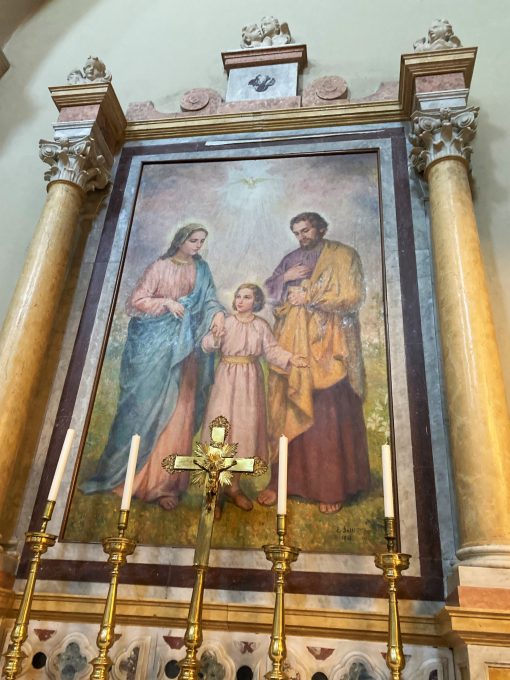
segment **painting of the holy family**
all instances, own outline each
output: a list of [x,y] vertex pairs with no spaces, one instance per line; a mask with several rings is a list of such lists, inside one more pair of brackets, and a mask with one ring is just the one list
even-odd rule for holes
[[260,456],[269,468],[261,477],[233,475],[232,484],[223,487],[217,509],[213,545],[224,548],[256,548],[273,539],[278,483],[278,440],[282,433],[289,438],[288,507],[291,538],[305,551],[368,554],[379,544],[382,507],[380,448],[388,435],[388,393],[377,155],[369,152],[293,157],[144,165],[108,336],[95,392],[65,532],[67,540],[98,541],[113,527],[123,486],[132,434],[139,433],[141,440],[130,523],[139,542],[151,545],[193,546],[203,490],[191,484],[188,472],[167,473],[161,462],[171,454],[190,455],[195,441],[209,441],[209,422],[220,414],[230,421],[229,441],[237,443],[239,457]]

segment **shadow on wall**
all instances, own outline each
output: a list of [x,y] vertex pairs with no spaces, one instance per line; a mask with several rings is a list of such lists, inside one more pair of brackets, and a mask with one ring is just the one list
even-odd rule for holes
[[[39,6],[14,34],[2,49],[10,63],[10,68],[0,80],[0,150],[8,139],[13,137],[15,130],[34,117],[36,108],[29,93],[30,85],[37,81],[40,64],[48,55],[53,47],[66,32],[72,24],[78,21],[100,3],[100,0],[90,0],[86,3],[68,2],[64,0],[37,2]],[[65,84],[68,73],[75,64],[62,63],[62,72],[54,75],[55,84]],[[37,86],[41,91],[46,91],[49,84],[46,79]],[[83,48],[84,60],[88,54],[89,46],[85,43]],[[41,136],[51,133],[51,129],[41,129]],[[48,105],[50,120],[56,118],[54,113]],[[5,11],[3,7],[7,0],[0,0],[0,11]],[[34,140],[35,147],[38,140]]]
[[10,0],[0,0],[0,12],[2,16],[2,20],[0,23],[0,47],[3,47],[20,25],[29,19],[32,15],[38,11],[43,3],[42,0]]
[[[505,138],[506,130],[494,124],[489,111],[483,107],[482,102],[472,99],[469,105],[480,106],[478,129],[473,158],[473,173],[470,177],[470,181],[488,285],[500,354],[503,358],[504,340],[510,338],[510,320],[508,312],[509,307],[505,304],[508,294],[497,265],[498,260],[494,249],[497,242],[499,248],[504,247],[502,229],[502,225],[508,235],[506,221],[500,211],[504,210],[508,202],[508,188],[506,184],[506,178],[502,178],[497,171],[498,165],[497,156],[501,154],[501,140]],[[483,200],[478,200],[478,178],[483,178]],[[506,235],[506,250],[510,250],[510,237]],[[507,398],[510,403],[509,384],[507,379]]]

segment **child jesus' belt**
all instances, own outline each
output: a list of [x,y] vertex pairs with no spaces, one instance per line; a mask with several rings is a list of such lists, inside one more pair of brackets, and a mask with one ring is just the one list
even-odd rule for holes
[[229,356],[225,355],[221,355],[221,362],[229,364],[249,364],[253,363],[257,361],[258,357],[254,355],[241,356],[233,355]]

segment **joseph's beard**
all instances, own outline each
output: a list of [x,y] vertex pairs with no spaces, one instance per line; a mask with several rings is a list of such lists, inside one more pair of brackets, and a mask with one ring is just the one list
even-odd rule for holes
[[300,244],[301,249],[307,250],[311,250],[314,248],[321,242],[322,238],[318,238],[305,244]]

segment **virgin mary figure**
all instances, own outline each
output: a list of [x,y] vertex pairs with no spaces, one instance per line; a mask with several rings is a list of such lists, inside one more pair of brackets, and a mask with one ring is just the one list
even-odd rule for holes
[[209,232],[201,224],[188,224],[177,231],[168,251],[146,269],[127,301],[127,312],[131,317],[121,363],[119,383],[120,391],[117,410],[106,445],[99,460],[95,474],[80,487],[85,494],[110,491],[121,495],[126,471],[131,435],[137,432],[142,437],[133,491],[134,496],[148,502],[157,501],[166,509],[174,508],[187,484],[187,475],[181,473],[167,474],[161,467],[162,459],[172,453],[189,453],[194,433],[200,428],[209,388],[214,379],[214,358],[201,350],[200,341],[210,331],[218,337],[222,336],[225,318],[223,308],[217,300],[216,290],[209,267],[199,254]]

